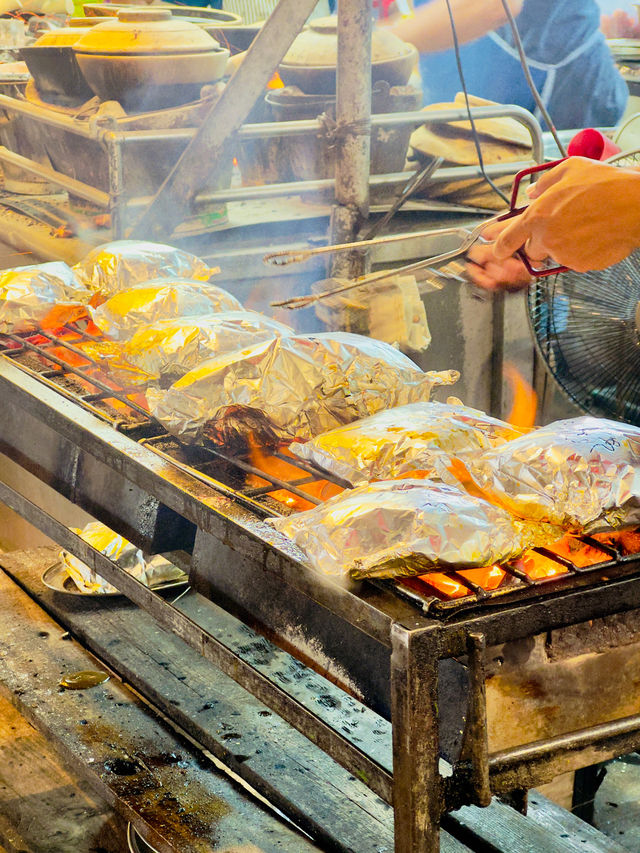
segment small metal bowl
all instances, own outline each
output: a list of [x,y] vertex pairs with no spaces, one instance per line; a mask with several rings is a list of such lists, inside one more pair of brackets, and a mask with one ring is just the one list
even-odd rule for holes
[[131,823],[127,823],[127,841],[129,853],[159,853],[156,849],[150,846],[137,832]]

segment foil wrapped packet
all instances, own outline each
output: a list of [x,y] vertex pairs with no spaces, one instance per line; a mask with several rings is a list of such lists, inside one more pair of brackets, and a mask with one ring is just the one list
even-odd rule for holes
[[94,293],[106,298],[115,293],[141,283],[145,283],[158,278],[177,278],[206,281],[219,270],[212,269],[201,259],[194,255],[166,244],[132,240],[120,240],[108,243],[93,249],[79,262],[73,268],[80,281]]
[[87,313],[86,305],[91,297],[90,291],[80,283],[69,266],[61,261],[4,270],[0,272],[0,332],[15,333],[58,328],[83,316]]
[[215,443],[228,444],[240,435],[252,432],[261,444],[271,444],[296,438],[306,440],[335,427],[390,407],[429,398],[433,385],[454,383],[460,375],[455,371],[424,373],[408,358],[390,345],[351,333],[339,332],[279,337],[202,363],[164,391],[153,388],[148,390],[147,397],[152,414],[172,433],[185,441],[201,442],[206,438]]
[[120,291],[97,307],[90,308],[93,321],[105,335],[116,340],[128,340],[140,329],[158,322],[210,315],[216,312],[242,310],[241,303],[232,295],[223,289],[209,283],[174,278],[170,279],[158,279]]
[[142,327],[121,347],[121,361],[111,365],[116,377],[122,376],[130,385],[135,371],[138,375],[138,382],[150,383],[154,382],[165,388],[207,359],[242,349],[277,336],[293,334],[293,329],[254,311],[227,311],[209,316],[160,321],[151,325]]
[[295,542],[316,569],[327,575],[339,577],[349,576],[354,579],[406,577],[444,569],[464,569],[484,567],[511,559],[533,545],[550,541],[550,532],[541,525],[533,525],[516,519],[504,510],[454,487],[440,484],[427,484],[421,480],[384,481],[358,486],[306,512],[268,521],[279,531]]
[[640,524],[640,428],[605,419],[584,416],[555,422],[497,448],[472,456],[451,469],[460,483],[522,517],[550,522],[572,531],[594,532]]
[[386,410],[322,434],[305,444],[293,443],[289,449],[299,457],[353,485],[376,480],[387,480],[408,477],[440,478],[435,464],[445,462],[449,457],[497,446],[522,435],[522,430],[513,427],[478,410],[455,404],[431,401],[414,403]]
[[[185,573],[160,554],[147,557],[132,544],[99,522],[90,522],[82,529],[70,529],[94,548],[107,556],[146,586],[153,587],[166,582],[186,579]],[[118,593],[118,590],[99,575],[90,567],[67,551],[63,550],[59,553],[61,561],[69,576],[82,593],[93,595]]]

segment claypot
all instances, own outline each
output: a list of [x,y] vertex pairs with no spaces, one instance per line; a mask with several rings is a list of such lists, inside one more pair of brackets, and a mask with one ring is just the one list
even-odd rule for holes
[[[336,92],[337,41],[337,17],[331,17],[313,20],[294,41],[279,67],[280,76],[286,86],[298,86],[303,92],[311,94],[328,94]],[[392,85],[406,85],[418,60],[416,48],[404,42],[386,29],[374,27],[372,35],[372,83],[383,80]]]
[[80,68],[91,89],[103,100],[118,100],[126,110],[135,111],[157,109],[182,104],[198,98],[201,87],[220,80],[225,73],[229,52],[223,48],[203,29],[179,17],[174,19],[169,10],[158,7],[141,9],[137,7],[120,10],[117,18],[92,27],[73,47]]
[[93,92],[84,78],[76,60],[72,45],[88,32],[88,28],[73,27],[48,31],[41,35],[33,45],[21,49],[20,55],[26,64],[42,97],[46,100],[64,104],[81,103],[93,97]]

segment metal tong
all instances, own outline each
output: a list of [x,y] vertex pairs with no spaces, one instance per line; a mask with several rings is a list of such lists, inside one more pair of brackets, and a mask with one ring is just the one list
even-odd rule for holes
[[[470,230],[460,226],[442,229],[406,234],[298,251],[282,251],[266,255],[263,260],[267,263],[282,265],[302,262],[318,255],[368,248],[374,245],[418,238],[422,236],[441,237],[455,235],[461,238],[458,246],[449,251],[393,269],[362,276],[338,287],[313,294],[290,298],[270,304],[274,307],[283,307],[294,309],[307,307],[318,301],[390,278],[414,272],[421,269],[439,266],[466,253],[480,238],[486,227],[496,222],[507,220],[523,213],[527,206],[516,207],[521,181],[526,177],[554,167],[563,160],[557,160],[521,170],[515,177],[508,211],[496,215],[480,223]],[[538,278],[553,275],[567,271],[567,267],[552,264],[539,267],[533,266],[523,247],[516,252],[531,276]]]

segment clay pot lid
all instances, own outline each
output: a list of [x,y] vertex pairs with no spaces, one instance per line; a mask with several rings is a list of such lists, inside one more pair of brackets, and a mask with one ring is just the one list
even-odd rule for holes
[[[294,41],[284,58],[282,64],[287,66],[310,67],[335,67],[337,63],[337,15],[312,20]],[[374,27],[372,33],[372,62],[386,62],[406,56],[413,48],[384,27]]]
[[171,11],[160,7],[146,8],[135,8],[119,9],[117,17],[90,28],[88,32],[74,44],[74,50],[88,54],[112,55],[187,54],[222,50],[219,44],[205,30],[181,17],[172,16]]
[[89,27],[70,27],[66,28],[61,28],[50,30],[42,34],[34,43],[32,47],[60,47],[69,46],[75,44],[82,36],[90,31]]

